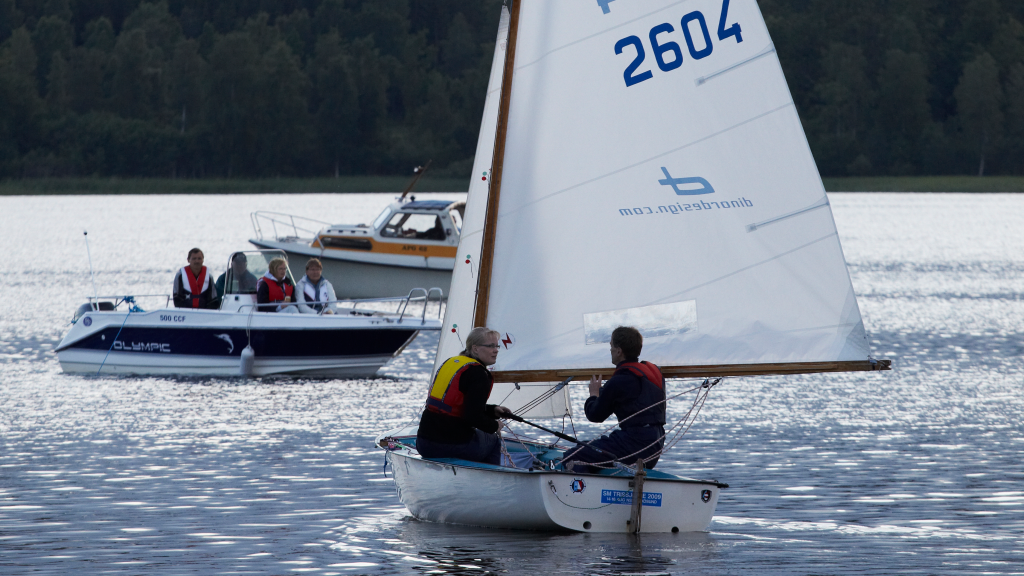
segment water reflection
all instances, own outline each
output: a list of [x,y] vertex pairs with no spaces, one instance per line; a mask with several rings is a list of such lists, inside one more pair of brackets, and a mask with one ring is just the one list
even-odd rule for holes
[[[8,226],[2,239],[12,272],[0,272],[3,293],[35,293],[38,302],[0,301],[0,573],[66,574],[70,573],[437,574],[758,574],[921,573],[928,574],[1013,573],[1024,563],[1024,323],[1023,196],[835,195],[831,200],[876,356],[896,359],[893,373],[730,379],[715,389],[688,438],[658,469],[727,482],[710,533],[631,536],[624,534],[543,534],[436,525],[410,519],[383,470],[383,454],[371,445],[376,433],[417,419],[432,364],[437,335],[422,335],[374,380],[81,377],[62,374],[51,352],[89,284],[79,228],[89,222],[100,286],[144,293],[166,292],[179,256],[180,235],[225,258],[249,234],[247,213],[290,198],[266,196],[203,198],[218,215],[204,220],[173,197],[120,198],[112,206],[96,198],[63,200],[69,211],[54,211],[48,198],[0,198]],[[371,219],[390,198],[327,195],[310,197],[351,222]],[[572,424],[586,438],[605,429],[576,419]],[[587,393],[585,384],[570,389],[578,411]],[[999,234],[972,235],[979,226]]]
[[331,548],[346,555],[359,558],[357,569],[372,566],[394,573],[407,569],[409,573],[471,575],[532,572],[548,574],[597,574],[604,575],[677,573],[680,564],[707,567],[706,563],[714,559],[715,535],[706,533],[649,535],[543,533],[497,530],[435,524],[414,520],[400,509],[388,514],[360,518],[334,529],[331,535],[341,540]]

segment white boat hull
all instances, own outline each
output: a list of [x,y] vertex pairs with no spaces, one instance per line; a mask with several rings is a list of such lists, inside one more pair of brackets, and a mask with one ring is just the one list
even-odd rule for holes
[[332,283],[339,298],[370,298],[407,295],[411,289],[422,287],[439,287],[447,294],[450,285],[454,258],[433,258],[388,254],[364,253],[338,250],[313,248],[304,243],[252,239],[251,243],[263,249],[284,250],[290,262],[302,264],[310,257],[320,258],[324,268],[323,275]]
[[[631,478],[627,476],[615,477],[590,474],[575,474],[559,471],[529,471],[506,468],[483,468],[447,461],[426,460],[406,450],[389,452],[395,481],[402,502],[416,518],[434,522],[509,529],[597,532],[632,532],[629,522],[631,511]],[[711,481],[648,478],[644,484],[644,503],[640,523],[642,533],[689,532],[707,530],[716,509],[719,491],[724,485]]]
[[214,310],[165,309],[146,312],[89,311],[76,322],[56,350],[62,369],[69,373],[201,376],[235,376],[241,374],[241,352],[249,344],[256,353],[251,376],[287,375],[350,378],[370,377],[409,343],[419,330],[439,329],[439,321],[404,318],[401,323],[393,318],[384,316],[253,313]]
[[[111,352],[108,356],[105,352],[68,350],[57,354],[62,369],[65,373],[188,376],[216,376],[227,377],[240,375],[240,359],[213,360],[200,356],[154,357],[122,352]],[[286,358],[257,358],[254,365],[252,376],[257,377],[279,375],[342,378],[365,378],[373,376],[393,356],[379,356],[340,361],[329,357],[298,360]]]

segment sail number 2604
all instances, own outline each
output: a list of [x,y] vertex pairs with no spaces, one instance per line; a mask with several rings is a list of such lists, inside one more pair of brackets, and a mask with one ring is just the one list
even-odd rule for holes
[[[681,28],[689,54],[696,61],[711,55],[714,48],[705,17],[700,11],[692,11],[681,18]],[[662,23],[652,28],[648,36],[653,53],[659,69],[664,72],[670,72],[680,67],[683,61],[683,55],[680,45],[667,37],[658,38],[662,35],[675,33],[675,28],[669,23]],[[623,74],[626,86],[630,87],[653,77],[652,70],[638,72],[646,57],[646,53],[642,40],[634,35],[619,40],[615,45],[615,54],[620,56],[627,47],[632,46],[637,54]],[[734,36],[737,43],[742,42],[741,28],[738,22],[727,27],[729,4],[731,0],[723,0],[722,9],[717,31],[718,41],[724,41]],[[694,35],[698,35],[698,43],[695,43]]]

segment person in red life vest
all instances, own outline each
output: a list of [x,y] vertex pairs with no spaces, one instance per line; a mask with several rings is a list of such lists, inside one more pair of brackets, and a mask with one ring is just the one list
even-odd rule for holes
[[273,258],[267,265],[267,271],[256,284],[256,303],[265,305],[257,305],[255,309],[261,312],[285,312],[298,314],[299,310],[291,302],[295,300],[295,287],[288,275],[288,261],[284,258]]
[[199,309],[215,308],[219,307],[219,299],[212,276],[204,265],[204,253],[198,248],[193,248],[188,253],[187,259],[189,264],[177,271],[174,278],[172,294],[175,307]]
[[635,464],[638,458],[644,458],[646,469],[654,468],[664,444],[664,426],[666,422],[666,396],[663,376],[659,368],[651,363],[638,361],[644,338],[635,328],[619,326],[612,333],[610,345],[611,360],[617,366],[613,376],[602,386],[599,376],[593,376],[590,383],[590,396],[585,404],[586,418],[592,422],[603,422],[614,413],[620,423],[618,429],[591,442],[589,447],[578,447],[568,451],[563,458],[563,465],[566,469],[581,472],[596,472],[596,468],[589,463],[605,463],[613,458],[607,453],[614,454],[623,464]]
[[498,332],[482,327],[476,327],[466,337],[466,348],[457,356],[450,358],[443,363],[432,381],[425,408],[419,424],[416,447],[421,456],[428,458],[454,458],[497,465],[501,462],[500,441],[496,434],[500,429],[499,419],[513,414],[507,407],[486,404],[493,385],[493,378],[486,367],[495,364],[498,353]]
[[257,282],[257,298],[258,310],[264,312],[282,312],[299,313],[295,305],[289,305],[294,299],[294,286],[287,273],[288,269],[287,262],[284,258],[273,258],[268,265],[268,272]]

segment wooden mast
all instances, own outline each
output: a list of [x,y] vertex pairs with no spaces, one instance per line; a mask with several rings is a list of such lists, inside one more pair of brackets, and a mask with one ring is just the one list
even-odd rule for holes
[[496,233],[497,219],[503,168],[515,59],[520,6],[521,0],[512,0],[510,8],[510,20],[505,60],[493,158],[489,178],[488,198],[483,233],[474,320],[474,326],[486,326],[493,262],[493,250]]

